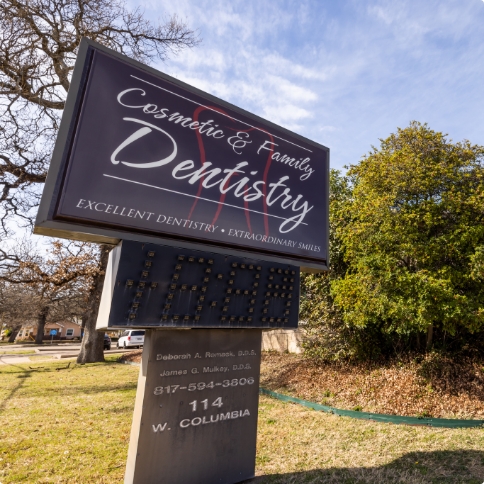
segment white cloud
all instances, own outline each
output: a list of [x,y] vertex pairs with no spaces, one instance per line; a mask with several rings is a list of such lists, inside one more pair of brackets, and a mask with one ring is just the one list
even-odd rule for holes
[[199,28],[204,42],[195,49],[184,52],[161,67],[164,71],[219,97],[331,147],[333,165],[339,166],[355,162],[382,138],[414,119],[429,123],[434,129],[449,132],[454,139],[468,138],[484,145],[484,74],[482,32],[484,8],[473,0],[370,0],[363,2],[352,0],[286,0],[282,2],[262,2],[254,0],[179,0],[174,4],[165,0],[149,0],[143,4],[155,17],[160,8],[172,13],[174,9],[194,27]]
[[337,128],[333,126],[327,125],[329,126],[322,126],[318,129],[321,131],[326,132],[332,132],[336,131]]

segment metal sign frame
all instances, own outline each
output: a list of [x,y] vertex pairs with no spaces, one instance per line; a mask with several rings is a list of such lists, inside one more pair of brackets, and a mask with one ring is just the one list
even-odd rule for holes
[[[225,254],[244,253],[249,257],[256,257],[264,260],[297,265],[305,272],[319,272],[328,268],[329,258],[328,236],[329,232],[329,149],[215,97],[186,84],[165,74],[113,51],[91,40],[83,39],[79,48],[79,52],[49,171],[37,217],[34,233],[39,234],[116,245],[121,239],[130,239],[142,242],[161,243],[191,249],[200,248],[201,244],[207,249]],[[245,119],[250,119],[253,123],[272,129],[276,132],[314,147],[320,153],[324,153],[323,160],[318,167],[324,175],[324,183],[319,188],[321,195],[321,204],[318,208],[318,216],[321,223],[316,228],[325,234],[321,243],[321,253],[326,256],[319,258],[290,253],[284,247],[272,246],[266,250],[247,245],[234,239],[234,243],[221,243],[216,240],[203,240],[195,237],[187,238],[167,233],[133,230],[129,227],[115,226],[98,222],[88,222],[55,216],[59,204],[80,117],[80,111],[85,98],[91,66],[91,60],[95,52],[100,52],[137,69],[143,70],[215,105],[236,113]]]

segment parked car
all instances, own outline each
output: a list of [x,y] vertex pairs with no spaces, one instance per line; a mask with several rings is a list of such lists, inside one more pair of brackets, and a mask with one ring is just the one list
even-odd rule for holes
[[111,339],[108,334],[104,334],[104,350],[110,350],[111,348]]
[[122,333],[117,343],[117,348],[119,348],[138,347],[138,348],[143,346],[144,342],[145,330],[127,330]]

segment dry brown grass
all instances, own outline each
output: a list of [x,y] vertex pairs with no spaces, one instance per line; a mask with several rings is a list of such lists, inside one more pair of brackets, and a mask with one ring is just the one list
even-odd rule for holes
[[140,363],[143,350],[142,349],[138,350],[137,350],[126,353],[123,354],[119,359],[120,362],[125,362]]
[[462,359],[458,361],[431,355],[419,362],[413,360],[376,365],[360,364],[347,365],[343,364],[317,364],[298,355],[271,353],[263,353],[261,374],[261,386],[276,391],[319,403],[345,409],[357,409],[368,412],[410,416],[428,416],[444,418],[484,418],[484,363],[479,360]]

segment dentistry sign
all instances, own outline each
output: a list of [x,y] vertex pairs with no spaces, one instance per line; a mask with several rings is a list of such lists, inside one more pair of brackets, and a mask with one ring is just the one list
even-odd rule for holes
[[[328,203],[329,149],[322,146],[90,41],[82,41],[35,229],[36,233],[116,244],[121,238],[198,247],[202,244],[212,249],[229,252],[234,249],[251,252],[261,257],[283,259],[312,270],[326,269],[328,261]],[[291,122],[291,112],[287,111],[287,121]]]

